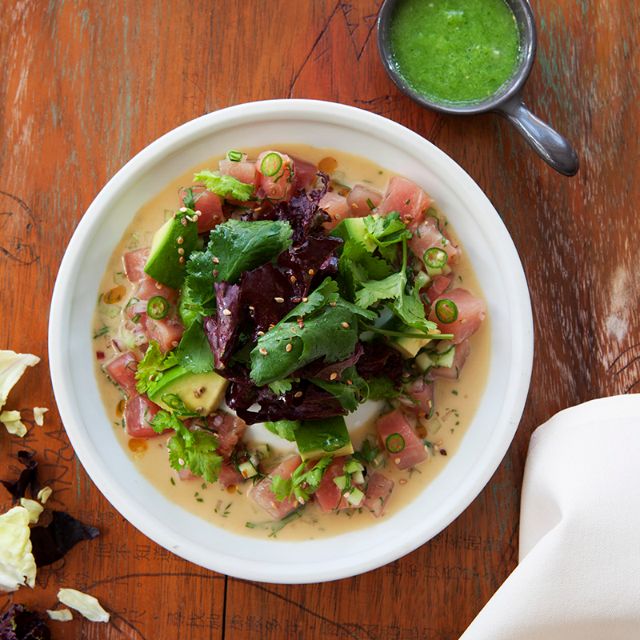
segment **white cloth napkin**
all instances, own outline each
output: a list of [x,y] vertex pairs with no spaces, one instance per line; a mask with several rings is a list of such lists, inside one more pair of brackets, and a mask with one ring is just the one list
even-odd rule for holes
[[519,564],[463,635],[461,640],[623,640],[640,639],[640,395],[626,395],[596,400],[562,411],[536,430],[531,438],[522,491]]

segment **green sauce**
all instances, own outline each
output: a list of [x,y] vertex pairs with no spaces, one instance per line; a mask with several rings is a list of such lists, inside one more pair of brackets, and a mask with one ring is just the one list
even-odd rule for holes
[[520,58],[519,32],[514,14],[503,0],[406,0],[399,4],[392,18],[391,31],[391,45],[397,70],[414,90],[435,102],[465,104],[480,102],[493,94],[513,75]]

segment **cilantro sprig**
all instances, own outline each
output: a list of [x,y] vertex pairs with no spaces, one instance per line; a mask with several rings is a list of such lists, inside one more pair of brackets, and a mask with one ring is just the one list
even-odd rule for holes
[[299,465],[293,472],[290,478],[284,478],[276,474],[272,479],[271,490],[278,501],[283,501],[291,497],[295,498],[299,503],[304,504],[309,501],[310,497],[319,487],[327,467],[331,464],[333,458],[330,456],[325,456],[316,462],[312,467],[308,467],[308,463],[304,462]]
[[243,202],[247,201],[252,197],[255,185],[244,183],[229,175],[222,175],[218,172],[213,172],[209,170],[204,170],[194,174],[194,181],[203,184],[207,190],[212,192],[221,197],[225,198],[229,198]]
[[173,414],[166,411],[159,411],[151,421],[151,425],[155,432],[161,434],[168,430],[174,430],[174,434],[168,442],[169,459],[171,467],[179,471],[187,468],[195,475],[203,478],[210,483],[217,481],[223,458],[216,453],[218,443],[216,435],[206,430],[189,430],[182,421]]
[[156,341],[151,340],[144,356],[138,365],[135,375],[137,391],[142,394],[147,392],[150,386],[158,381],[163,376],[165,371],[178,364],[178,360],[174,352],[163,354]]

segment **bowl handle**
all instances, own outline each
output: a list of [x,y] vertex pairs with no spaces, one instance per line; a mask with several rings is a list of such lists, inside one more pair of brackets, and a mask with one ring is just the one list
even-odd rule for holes
[[498,110],[523,136],[527,142],[553,169],[566,176],[572,176],[577,173],[579,166],[579,160],[576,152],[567,139],[544,122],[531,112],[524,103],[519,95],[499,106]]

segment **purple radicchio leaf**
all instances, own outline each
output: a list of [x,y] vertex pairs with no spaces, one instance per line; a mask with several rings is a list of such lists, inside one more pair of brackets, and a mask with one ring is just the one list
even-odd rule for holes
[[[323,359],[316,360],[293,374],[293,377],[298,377],[306,379],[314,378],[328,381],[332,381],[332,375],[336,374],[339,379],[342,373],[345,369],[355,365],[363,355],[364,351],[362,344],[358,343],[354,352],[350,357],[342,361],[329,364],[326,364]],[[333,375],[333,380],[337,377]]]
[[276,323],[300,301],[293,299],[293,286],[284,271],[269,263],[244,273],[240,285],[243,306],[248,309],[249,314],[255,325],[254,340],[259,331],[265,332]]
[[228,363],[236,343],[242,318],[242,309],[240,300],[241,286],[222,282],[215,284],[217,312],[215,316],[204,317],[203,326],[213,354],[216,369],[224,369]]
[[37,566],[42,567],[53,563],[60,559],[79,542],[96,538],[99,534],[99,529],[86,525],[68,514],[60,511],[52,511],[52,521],[46,526],[40,526],[32,527],[30,537],[33,549],[32,550]]
[[383,376],[391,380],[395,386],[399,386],[404,368],[404,361],[399,352],[381,341],[377,341],[370,343],[363,343],[364,350],[356,365],[357,372],[366,379]]
[[329,215],[319,207],[319,202],[327,191],[329,179],[327,175],[319,172],[318,175],[322,184],[319,188],[309,192],[301,191],[287,202],[279,202],[274,209],[275,218],[288,221],[293,229],[293,245],[300,244],[310,235],[314,233],[322,233],[322,225],[330,220]]
[[51,636],[47,622],[41,614],[30,610],[21,604],[13,604],[0,614],[0,640],[50,640]]
[[20,450],[17,455],[19,462],[25,467],[21,472],[17,480],[13,482],[2,480],[1,483],[9,492],[16,503],[19,499],[25,497],[27,490],[30,490],[32,497],[36,496],[39,488],[38,484],[37,473],[38,462],[34,458],[35,454],[24,450]]
[[[256,387],[248,378],[244,381],[238,380],[232,381],[227,391],[226,400],[229,407],[235,410],[238,416],[248,424],[266,421],[274,421],[283,419],[298,420],[320,419],[340,415],[345,415],[346,411],[333,395],[306,381],[299,382],[288,392],[282,395],[277,395],[267,387]],[[255,404],[259,405],[258,409],[253,408]]]

